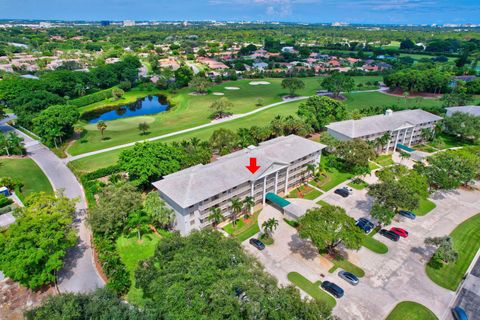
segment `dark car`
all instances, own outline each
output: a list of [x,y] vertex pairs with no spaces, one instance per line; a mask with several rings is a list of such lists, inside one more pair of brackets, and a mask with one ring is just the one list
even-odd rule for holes
[[407,218],[414,220],[416,219],[416,214],[410,211],[405,210],[401,210],[400,209],[399,214]]
[[340,189],[337,189],[333,192],[345,198],[349,196],[349,192],[348,189],[342,188],[338,188]]
[[374,224],[372,222],[365,218],[361,218],[357,220],[356,225],[357,226],[363,230],[366,234],[370,233],[373,228],[374,228]]
[[390,231],[395,233],[401,237],[405,238],[408,237],[409,233],[405,229],[397,227],[394,227],[390,228]]
[[340,287],[334,283],[328,281],[324,281],[321,285],[321,287],[325,290],[330,293],[337,298],[339,298],[343,297],[344,293],[344,290]]
[[351,284],[355,286],[356,285],[359,283],[359,279],[353,274],[349,272],[341,270],[338,274],[338,276],[346,281]]
[[251,238],[249,241],[249,243],[255,247],[259,250],[261,250],[265,249],[265,244],[259,240],[254,238]]
[[452,308],[452,313],[453,317],[457,320],[468,320],[468,317],[466,313],[461,307],[457,306],[458,307]]
[[381,229],[379,233],[385,237],[391,240],[396,242],[399,241],[400,237],[399,235],[391,231],[385,229]]

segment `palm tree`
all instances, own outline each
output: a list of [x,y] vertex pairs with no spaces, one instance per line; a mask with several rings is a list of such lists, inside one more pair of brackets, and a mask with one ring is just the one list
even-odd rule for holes
[[101,121],[97,122],[97,126],[96,124],[97,129],[101,132],[102,140],[104,139],[104,131],[106,130],[107,126],[107,125],[103,120],[99,120]]
[[211,213],[208,218],[211,221],[213,221],[213,225],[215,226],[219,224],[223,219],[224,218],[221,212],[221,209],[217,207],[213,207],[209,209]]
[[262,223],[262,227],[264,232],[265,237],[267,238],[271,237],[272,234],[274,230],[276,230],[279,224],[277,219],[273,218],[270,218]]
[[382,149],[383,151],[383,147],[389,142],[391,138],[391,134],[387,132],[380,137],[379,137],[375,140],[375,144],[377,148],[377,151],[379,147],[381,151]]
[[316,164],[307,164],[306,168],[308,173],[309,171],[312,177],[315,177],[316,172],[316,168],[317,168]]
[[411,155],[409,153],[401,151],[400,154],[401,162],[405,159],[407,159],[411,157]]
[[236,224],[237,215],[241,212],[243,207],[243,203],[237,198],[233,198],[232,200],[231,198],[231,215],[232,225],[235,226]]
[[252,209],[255,204],[254,198],[250,196],[247,196],[243,201],[243,205],[247,213],[247,217],[249,212],[250,214],[252,210]]
[[150,127],[150,125],[146,122],[141,122],[143,123],[139,123],[138,128],[142,133],[144,135],[145,135]]

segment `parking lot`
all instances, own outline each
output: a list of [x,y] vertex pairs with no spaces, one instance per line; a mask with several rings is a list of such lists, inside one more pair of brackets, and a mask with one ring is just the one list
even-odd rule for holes
[[[276,217],[280,224],[274,235],[275,243],[262,251],[256,250],[245,241],[244,245],[247,250],[255,255],[265,266],[266,270],[277,278],[281,284],[289,284],[287,274],[295,270],[311,281],[328,280],[339,284],[345,291],[345,297],[338,299],[334,314],[342,319],[371,320],[383,320],[400,301],[414,301],[424,305],[437,315],[438,319],[450,319],[448,306],[453,303],[455,293],[438,286],[429,279],[425,272],[425,266],[431,254],[425,250],[424,238],[434,236],[442,236],[450,233],[458,224],[479,212],[480,204],[480,192],[474,191],[455,190],[451,192],[436,193],[431,198],[438,206],[428,214],[413,221],[403,218],[398,219],[391,224],[410,231],[409,237],[396,243],[377,234],[374,238],[386,244],[390,251],[385,254],[377,254],[365,248],[355,251],[348,251],[350,261],[364,269],[365,275],[358,286],[351,286],[335,274],[327,273],[332,264],[326,259],[318,255],[316,249],[298,237],[296,230],[284,222],[281,212],[267,205],[260,215],[259,222],[271,217]],[[354,190],[348,198],[342,198],[331,190],[322,197],[325,202],[345,208],[348,214],[355,218],[368,217],[372,202],[366,194],[366,190]],[[375,177],[367,177],[366,180],[370,183],[374,182]],[[313,201],[310,206],[316,206]]]

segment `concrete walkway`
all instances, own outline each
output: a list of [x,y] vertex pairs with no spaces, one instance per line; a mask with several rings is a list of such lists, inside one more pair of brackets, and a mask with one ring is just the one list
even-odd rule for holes
[[[287,100],[278,102],[264,106],[243,114],[236,114],[232,116],[225,119],[219,120],[215,120],[205,124],[169,133],[151,138],[128,143],[115,146],[103,149],[68,157],[62,160],[66,163],[87,157],[133,146],[138,143],[149,141],[155,141],[182,134],[213,126],[217,125],[220,123],[224,123],[252,115],[265,110],[284,104],[296,101],[304,100],[309,98],[309,96],[301,96],[293,98]],[[349,92],[352,93],[384,92],[390,89],[387,87],[382,87],[377,89]]]
[[98,274],[94,265],[92,250],[90,243],[90,234],[85,222],[87,205],[82,188],[74,175],[65,164],[51,151],[46,146],[8,125],[4,124],[0,124],[0,131],[5,132],[13,131],[24,139],[24,143],[27,150],[27,154],[36,162],[47,177],[55,190],[62,190],[64,195],[72,199],[78,199],[76,207],[76,216],[74,222],[78,231],[79,239],[77,245],[68,252],[67,259],[63,270],[59,273],[58,286],[61,292],[87,292],[92,291],[98,287],[103,287],[104,283]]

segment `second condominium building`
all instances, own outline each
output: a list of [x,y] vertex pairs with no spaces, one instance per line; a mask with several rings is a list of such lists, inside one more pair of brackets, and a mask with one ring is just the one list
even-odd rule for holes
[[376,140],[386,134],[388,134],[390,138],[388,142],[383,148],[383,152],[396,151],[399,146],[402,148],[413,146],[423,141],[422,129],[434,130],[436,123],[443,119],[438,116],[420,109],[394,112],[388,109],[385,114],[366,117],[356,120],[348,120],[327,124],[328,133],[337,139],[342,141],[354,139],[362,139],[370,141]]
[[[184,235],[195,229],[201,229],[212,224],[208,217],[211,213],[211,208],[220,208],[223,215],[229,217],[231,210],[231,199],[236,198],[242,200],[249,196],[253,197],[255,204],[260,205],[264,204],[268,194],[284,195],[292,188],[300,184],[309,174],[307,164],[318,164],[325,145],[294,135],[276,138],[262,143],[256,147],[252,146],[222,157],[209,164],[195,166],[164,177],[163,179],[153,183],[164,200],[175,212],[175,229]],[[246,167],[250,163],[250,158],[255,158],[259,168],[253,175]]]

